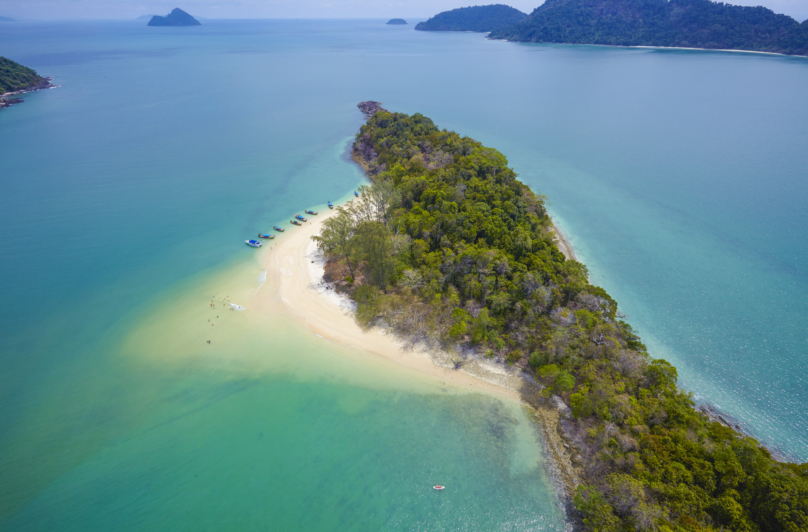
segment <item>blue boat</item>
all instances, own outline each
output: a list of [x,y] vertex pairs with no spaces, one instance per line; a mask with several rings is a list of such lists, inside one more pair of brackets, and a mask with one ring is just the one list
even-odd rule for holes
[[354,192],[355,196],[355,197],[359,197],[359,193],[356,191]]
[[253,240],[246,240],[247,245],[251,246],[252,247],[260,248],[262,245],[259,241]]
[[274,235],[259,233],[258,236],[259,238],[268,239],[274,239],[275,237]]
[[331,209],[333,209],[333,205],[332,202],[329,201],[328,203],[328,207]]
[[291,223],[298,226],[303,226],[301,225],[303,224],[296,220],[291,220],[290,224]]
[[295,218],[298,220],[305,222],[308,220],[301,215],[297,214],[296,213]]
[[286,231],[284,229],[277,226],[273,226],[274,231],[282,232]]
[[304,211],[306,214],[313,215],[317,215],[318,213],[318,212],[310,210],[306,210]]

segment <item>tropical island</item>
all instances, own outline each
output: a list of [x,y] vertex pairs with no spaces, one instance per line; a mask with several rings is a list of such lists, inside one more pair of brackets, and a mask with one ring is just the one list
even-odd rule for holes
[[570,496],[586,531],[677,530],[799,531],[808,528],[808,464],[780,463],[757,441],[695,409],[692,396],[677,387],[677,370],[666,361],[652,358],[639,337],[622,318],[616,301],[603,289],[590,284],[585,266],[560,252],[543,198],[518,180],[503,154],[467,137],[439,128],[424,116],[388,112],[375,101],[359,104],[368,117],[353,145],[353,158],[364,168],[372,184],[361,189],[359,198],[329,214],[314,240],[329,260],[324,269],[334,288],[349,295],[356,304],[356,320],[366,328],[381,327],[400,338],[456,353],[458,368],[471,356],[488,357],[519,369],[541,389],[535,402],[559,406],[570,415],[552,430],[564,435],[580,479]]
[[389,20],[386,24],[391,25],[407,25],[407,24],[406,20],[399,18],[394,18]]
[[153,16],[147,25],[150,26],[198,26],[202,24],[188,13],[178,8],[174,8],[167,16]]
[[0,109],[23,102],[21,98],[4,98],[6,97],[53,87],[51,83],[52,79],[40,76],[35,70],[24,66],[4,57],[0,57]]
[[522,21],[492,31],[490,38],[522,42],[612,45],[621,46],[642,46],[742,50],[798,55],[808,55],[808,21],[801,23],[788,16],[775,13],[767,8],[738,6],[707,0],[548,0]]
[[527,15],[507,5],[498,4],[494,5],[478,6],[460,8],[440,13],[423,22],[418,23],[415,27],[416,30],[425,31],[456,31],[489,32],[504,27],[511,26],[525,19]]

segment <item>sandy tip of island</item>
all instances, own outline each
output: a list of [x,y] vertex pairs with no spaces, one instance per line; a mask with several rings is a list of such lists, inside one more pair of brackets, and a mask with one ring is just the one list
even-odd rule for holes
[[407,349],[394,337],[376,328],[366,331],[359,326],[354,317],[354,304],[348,297],[337,293],[323,282],[324,260],[311,237],[320,234],[324,221],[337,212],[329,211],[312,217],[303,226],[290,228],[268,252],[265,263],[267,279],[275,289],[266,292],[267,296],[275,298],[285,311],[294,316],[316,335],[339,344],[373,354],[395,365],[398,369],[415,371],[435,378],[438,382],[461,390],[482,392],[514,399],[520,399],[519,393],[511,387],[499,385],[463,372],[437,365],[428,352],[420,349]]

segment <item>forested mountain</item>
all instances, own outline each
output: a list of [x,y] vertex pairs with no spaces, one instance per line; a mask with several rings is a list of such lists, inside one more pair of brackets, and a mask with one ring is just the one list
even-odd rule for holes
[[703,0],[549,0],[533,11],[529,17],[514,25],[493,31],[490,37],[515,41],[633,46],[654,46],[749,50],[801,55],[808,55],[808,21],[802,24],[785,15],[777,14],[764,7],[745,7]]
[[39,84],[45,80],[33,70],[4,57],[0,57],[0,94],[22,90],[36,87]]
[[512,25],[524,19],[527,15],[507,5],[498,4],[494,5],[466,7],[440,13],[427,20],[416,25],[414,29],[425,31],[464,31],[487,32],[503,27]]
[[585,265],[565,258],[556,245],[543,199],[520,182],[503,154],[474,140],[436,127],[429,118],[377,110],[361,129],[354,145],[354,157],[367,171],[373,183],[355,200],[326,221],[317,245],[329,256],[327,271],[343,272],[335,285],[351,294],[357,303],[357,319],[367,326],[380,325],[411,341],[437,342],[450,349],[471,350],[523,367],[542,383],[547,402],[553,394],[569,406],[573,419],[564,425],[584,474],[574,502],[583,515],[585,528],[591,532],[648,531],[695,531],[798,532],[808,530],[808,465],[778,463],[758,442],[710,419],[694,408],[692,396],[677,387],[677,370],[665,360],[653,359],[630,325],[621,319],[617,302],[601,287],[590,285]]

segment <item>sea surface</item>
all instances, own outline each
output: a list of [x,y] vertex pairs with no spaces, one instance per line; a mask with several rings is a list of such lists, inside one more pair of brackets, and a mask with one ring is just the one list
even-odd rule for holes
[[27,95],[25,103],[0,113],[0,530],[564,530],[564,517],[543,466],[544,457],[531,415],[515,403],[481,394],[463,394],[416,375],[394,371],[374,357],[328,343],[281,314],[268,319],[246,312],[227,312],[208,330],[211,306],[261,288],[261,263],[243,241],[302,210],[344,197],[366,180],[345,154],[363,119],[355,103],[374,98],[393,111],[424,113],[438,124],[503,151],[526,184],[549,197],[550,209],[592,277],[612,294],[655,356],[675,363],[683,387],[735,419],[743,428],[792,460],[808,461],[808,139],[808,59],[757,54],[505,43],[469,33],[424,33],[374,20],[210,21],[197,28],[148,28],[141,22],[18,22],[0,29],[0,54],[52,76],[60,88]]

